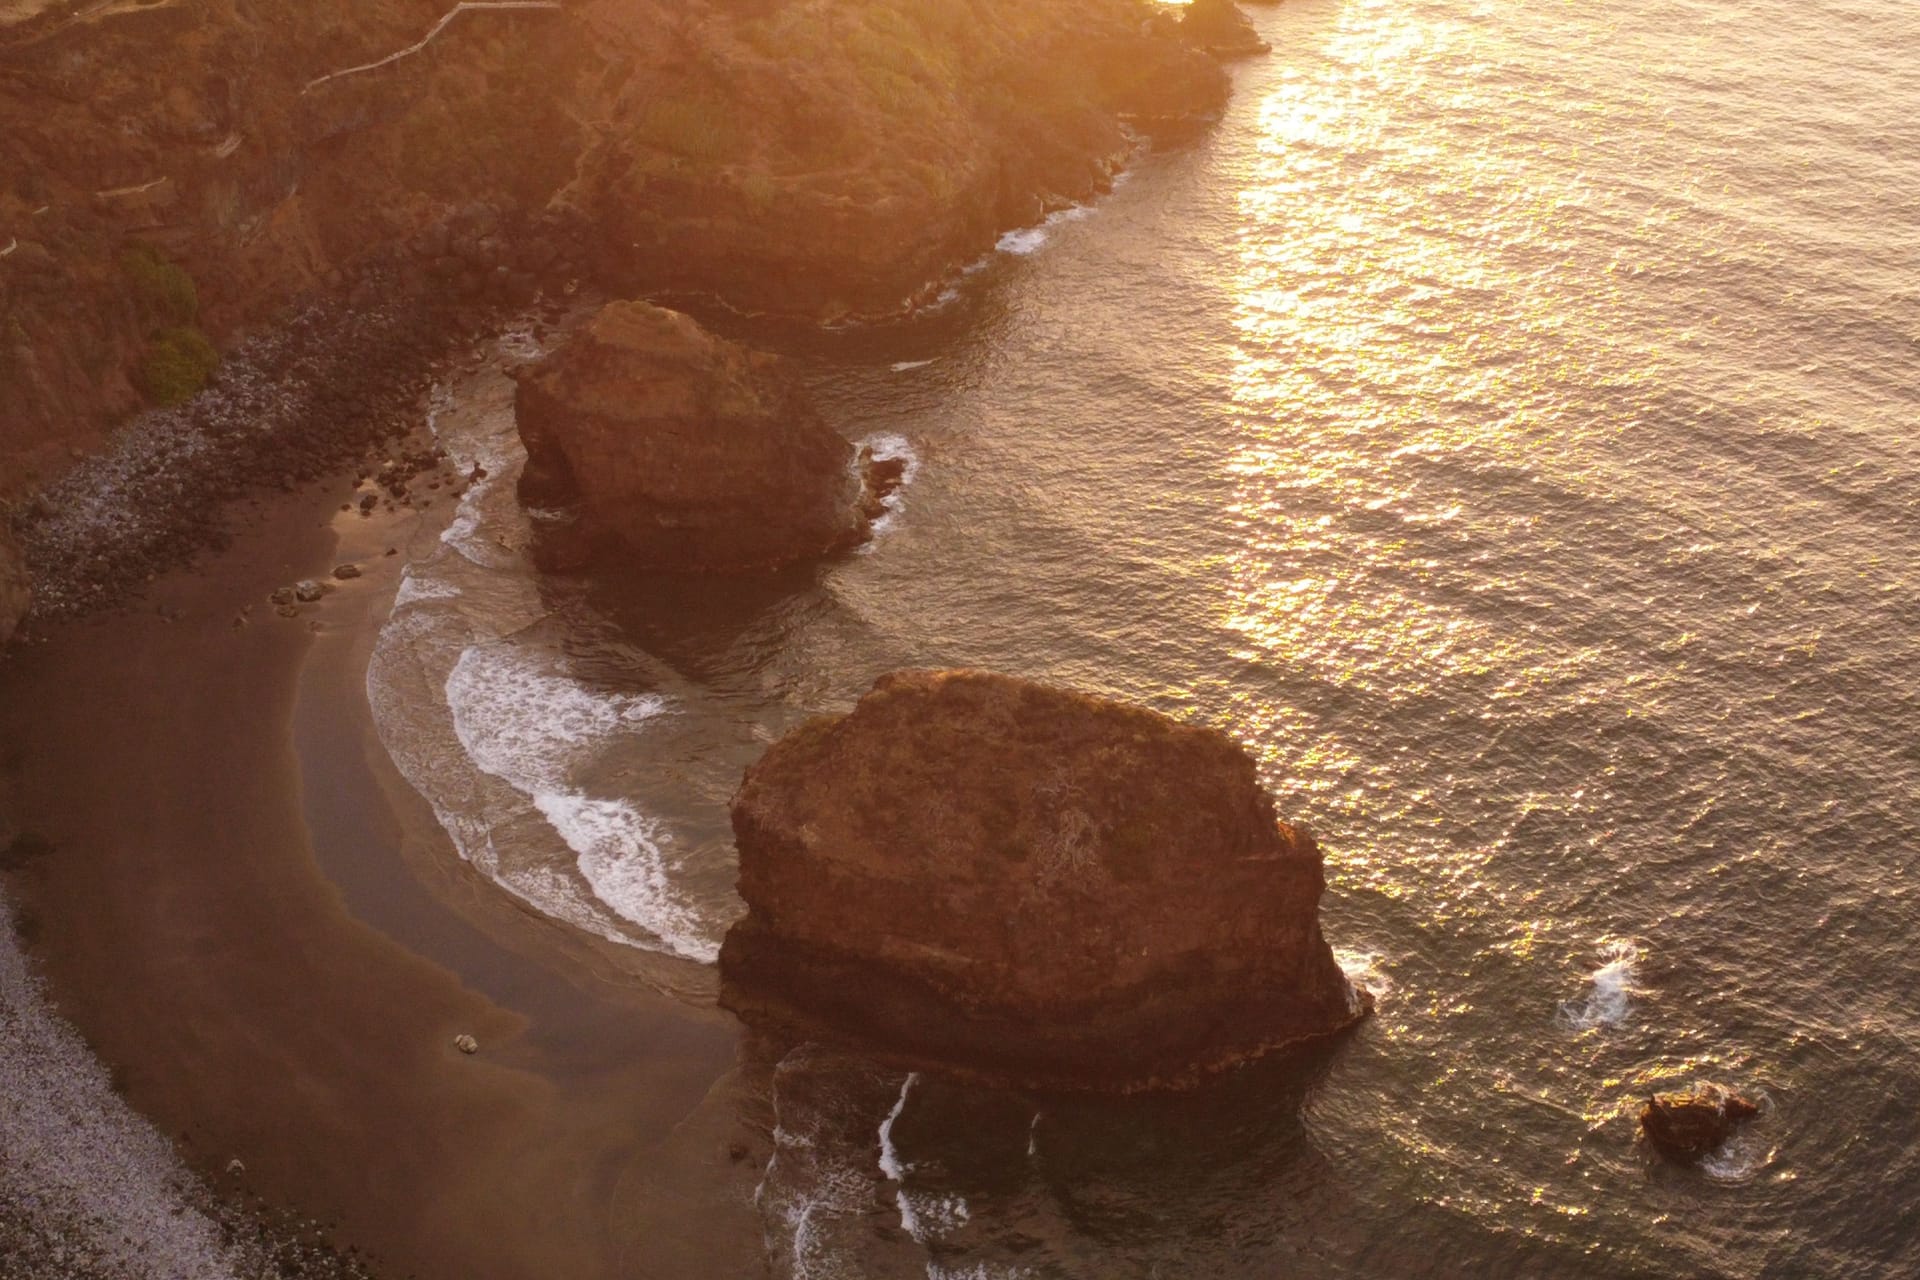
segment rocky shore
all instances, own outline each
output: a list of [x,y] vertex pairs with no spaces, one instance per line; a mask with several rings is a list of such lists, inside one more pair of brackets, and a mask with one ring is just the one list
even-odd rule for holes
[[242,345],[227,358],[214,385],[179,407],[146,412],[121,430],[107,450],[83,459],[24,504],[13,518],[19,546],[33,589],[33,616],[48,621],[75,617],[113,603],[194,554],[225,541],[233,501],[249,495],[269,496],[341,470],[377,474],[390,444],[418,424],[424,391],[452,343],[490,320],[485,311],[458,312],[429,296],[394,294],[381,301],[316,300]]

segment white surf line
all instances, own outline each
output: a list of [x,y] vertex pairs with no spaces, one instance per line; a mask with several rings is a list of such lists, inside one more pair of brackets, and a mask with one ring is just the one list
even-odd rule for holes
[[390,65],[420,52],[433,42],[460,14],[470,11],[491,10],[536,10],[557,11],[564,7],[556,0],[463,0],[446,13],[420,41],[376,61],[332,72],[310,81],[301,91],[303,95],[325,83],[339,78],[371,71]]
[[891,1133],[894,1125],[904,1111],[910,1091],[920,1078],[916,1071],[907,1075],[895,1105],[883,1121],[878,1132],[880,1152],[878,1164],[883,1175],[896,1185],[902,1183],[909,1167],[901,1162],[891,1140]]
[[242,135],[236,130],[220,143],[213,152],[215,158],[224,159],[235,153],[242,143]]
[[17,237],[12,237],[7,247],[0,250],[0,258],[4,258],[10,255],[17,249],[18,245]]

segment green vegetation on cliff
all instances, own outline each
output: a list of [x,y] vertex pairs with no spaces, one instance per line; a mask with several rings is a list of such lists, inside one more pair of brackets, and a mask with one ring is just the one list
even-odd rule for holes
[[219,363],[219,355],[206,335],[191,326],[177,326],[161,330],[150,339],[137,371],[137,380],[142,393],[156,406],[166,407],[185,401],[202,389]]
[[146,345],[135,371],[135,384],[150,403],[163,408],[185,401],[202,389],[220,361],[216,348],[198,327],[199,305],[197,288],[190,274],[150,245],[136,244],[125,250],[119,259],[141,322],[148,330]]
[[199,314],[198,292],[192,277],[179,265],[168,260],[156,249],[147,244],[135,244],[121,254],[121,266],[128,279],[134,300],[143,323],[154,329],[195,324]]

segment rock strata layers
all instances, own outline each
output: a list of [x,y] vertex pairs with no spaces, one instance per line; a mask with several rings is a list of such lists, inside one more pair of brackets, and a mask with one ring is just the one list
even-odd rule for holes
[[1309,834],[1278,820],[1247,753],[1224,735],[1111,701],[979,671],[886,675],[847,715],[814,720],[779,741],[748,771],[731,808],[747,915],[729,932],[722,951],[723,1001],[744,1014],[834,1031],[904,1062],[940,1066],[1028,1087],[1124,1092],[1181,1085],[1288,1043],[1337,1031],[1364,1016],[1371,1001],[1348,984],[1318,926],[1322,857]]
[[4,522],[0,518],[0,647],[7,643],[28,611],[31,601],[28,574],[21,555]]
[[841,549],[864,537],[874,505],[865,493],[853,446],[819,418],[783,360],[721,339],[686,315],[638,301],[607,305],[544,360],[519,372],[516,419],[529,459],[520,490],[530,504],[578,503],[578,528],[590,545],[616,548],[626,566],[669,573],[763,569]]

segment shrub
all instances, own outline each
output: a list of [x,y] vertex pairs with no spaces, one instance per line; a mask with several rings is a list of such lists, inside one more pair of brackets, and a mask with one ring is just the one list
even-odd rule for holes
[[150,245],[134,245],[122,253],[121,266],[128,279],[143,322],[150,328],[191,326],[198,318],[197,289],[191,277],[183,268],[169,261]]
[[189,399],[203,387],[219,363],[219,355],[207,337],[195,327],[177,326],[160,330],[149,342],[137,372],[139,386],[150,402],[159,407],[171,406]]
[[744,138],[723,103],[689,96],[685,98],[657,98],[645,105],[638,121],[637,135],[647,143],[687,160],[711,164],[733,159],[744,149]]

